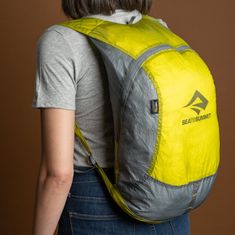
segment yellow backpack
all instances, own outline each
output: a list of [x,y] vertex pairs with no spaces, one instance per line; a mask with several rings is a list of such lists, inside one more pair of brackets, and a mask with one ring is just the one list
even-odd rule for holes
[[205,200],[215,181],[218,170],[220,157],[220,149],[219,128],[216,107],[216,93],[213,78],[207,66],[198,54],[185,41],[152,17],[148,15],[142,15],[142,19],[135,24],[121,24],[90,17],[67,21],[58,24],[73,29],[88,36],[92,43],[101,54],[106,68],[114,120],[115,140],[115,184],[112,184],[92,153],[85,139],[75,122],[75,134],[79,137],[87,151],[91,161],[97,168],[115,202],[128,214],[137,220],[149,223],[161,223],[196,208]]

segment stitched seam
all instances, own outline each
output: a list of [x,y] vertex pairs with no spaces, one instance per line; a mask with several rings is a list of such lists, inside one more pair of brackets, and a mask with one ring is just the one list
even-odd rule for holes
[[72,224],[72,220],[71,222],[72,218],[70,214],[69,212],[69,220],[70,226],[71,234],[74,235],[73,227]]
[[172,223],[172,221],[169,221],[171,227],[173,232],[173,235],[177,235],[176,234],[174,227]]
[[70,197],[78,199],[82,201],[92,201],[92,203],[95,199],[97,203],[97,201],[103,202],[107,202],[107,199],[102,197],[91,197],[87,196],[83,197],[85,196],[73,195],[71,192]]
[[73,49],[66,38],[64,36],[62,33],[55,29],[52,30],[54,31],[61,35],[63,39],[67,44],[71,51],[74,58],[75,58],[75,53],[74,55]]
[[151,228],[151,235],[156,235],[156,230],[154,225],[152,223]]
[[74,218],[86,220],[107,220],[120,219],[120,217],[119,216],[114,214],[104,215],[94,215],[86,214],[82,214],[75,212],[69,212],[70,216],[70,218],[74,217]]
[[95,180],[81,181],[73,181],[74,184],[78,184],[89,183],[95,183],[99,182],[96,178]]
[[[62,33],[55,29],[52,30],[54,31],[61,35],[61,36],[66,43],[70,49],[72,54],[72,56],[75,60],[75,54],[73,50],[73,47],[72,47],[67,39]],[[79,80],[79,78],[75,77],[75,81],[74,81],[76,85],[77,85],[77,84]],[[84,55],[81,51],[81,58],[84,58]],[[73,60],[71,61],[74,67],[76,67],[76,65],[75,65]],[[83,77],[85,75],[84,73]]]

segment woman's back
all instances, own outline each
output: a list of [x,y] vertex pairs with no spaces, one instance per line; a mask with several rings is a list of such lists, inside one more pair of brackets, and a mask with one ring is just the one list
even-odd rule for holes
[[[114,179],[114,133],[112,111],[109,95],[108,83],[105,69],[101,56],[95,47],[91,43],[86,36],[71,29],[57,25],[52,25],[46,29],[38,40],[37,49],[37,62],[35,94],[33,98],[32,107],[37,108],[58,108],[71,110],[75,111],[75,120],[85,137],[89,146],[91,147],[94,156],[107,173],[112,182]],[[78,138],[75,138],[73,155],[74,171],[72,183],[61,215],[59,221],[58,235],[80,234],[105,235],[130,235],[134,234],[149,235],[157,234],[160,235],[189,235],[189,218],[187,213],[178,217],[171,221],[161,224],[146,224],[133,219],[124,213],[113,201],[96,169],[90,165],[86,151],[83,147]],[[121,9],[118,9],[111,15],[94,14],[90,16],[104,19],[123,24],[132,20],[134,24],[141,19],[142,15],[138,10],[128,11]],[[48,225],[38,222],[37,231],[48,231]],[[158,20],[166,26],[165,22],[158,18]],[[48,205],[47,211],[53,206]],[[43,218],[45,214],[44,215],[38,218]]]
[[[109,98],[108,87],[108,83],[104,66],[101,55],[92,45],[86,36],[69,28],[57,25],[52,25],[46,29],[38,40],[37,55],[36,91],[33,101],[33,107],[56,107],[76,110],[75,115],[76,121],[87,140],[88,144],[93,151],[93,154],[102,167],[112,167],[114,163],[114,142],[113,138],[114,134],[111,104]],[[94,14],[90,16],[123,24],[130,21],[131,17],[135,16],[133,23],[137,22],[142,18],[142,14],[138,10],[126,11],[122,9],[117,9],[112,15]],[[77,170],[76,166],[90,166],[86,152],[78,138],[75,138],[74,161],[75,171]],[[166,23],[160,19],[158,20],[166,26]]]

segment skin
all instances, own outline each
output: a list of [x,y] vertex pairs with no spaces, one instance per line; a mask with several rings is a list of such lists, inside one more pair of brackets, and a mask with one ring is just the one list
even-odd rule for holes
[[41,161],[37,184],[35,207],[34,214],[33,235],[53,235],[55,231],[62,212],[72,183],[73,175],[73,162],[74,140],[74,123],[75,111],[57,108],[43,108],[40,110],[41,126]]

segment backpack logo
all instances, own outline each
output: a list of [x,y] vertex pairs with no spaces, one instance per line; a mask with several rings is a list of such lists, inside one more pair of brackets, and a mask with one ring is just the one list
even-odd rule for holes
[[182,125],[190,124],[193,123],[207,119],[208,119],[211,117],[211,113],[208,113],[203,115],[199,115],[202,110],[205,110],[209,102],[198,90],[196,90],[188,104],[182,108],[189,107],[193,110],[193,111],[197,113],[197,116],[189,118],[182,120]]
[[199,115],[202,110],[205,110],[208,104],[208,100],[197,90],[196,90],[193,96],[187,105],[183,107],[189,107]]

